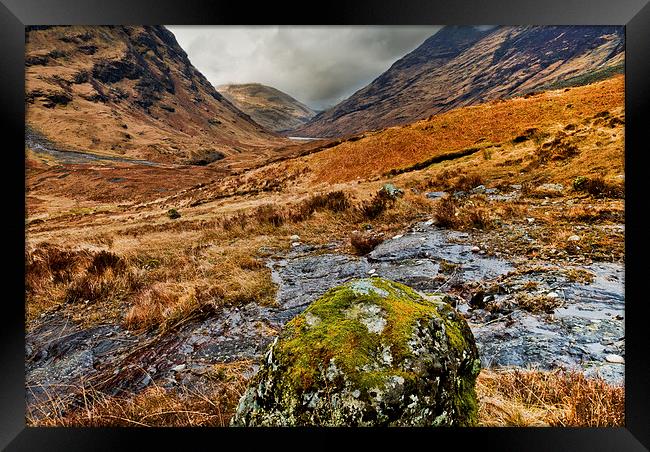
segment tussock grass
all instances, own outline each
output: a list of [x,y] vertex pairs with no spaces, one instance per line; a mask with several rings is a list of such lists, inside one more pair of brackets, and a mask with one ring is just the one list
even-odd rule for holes
[[458,203],[452,196],[448,195],[440,199],[436,205],[434,212],[434,217],[438,226],[454,228],[458,222],[457,216],[458,210]]
[[214,311],[214,305],[199,295],[194,287],[184,287],[178,284],[168,283],[155,283],[138,293],[131,300],[132,307],[127,311],[123,322],[125,327],[132,330],[145,330],[160,327],[164,330],[176,325],[186,319],[191,318],[200,313],[208,314]]
[[34,249],[26,251],[26,313],[28,320],[62,303],[92,303],[102,300],[110,299],[119,302],[141,287],[143,283],[140,273],[123,258],[109,251],[98,251],[66,249],[45,242]]
[[417,187],[421,190],[429,190],[431,189],[449,191],[468,191],[480,185],[484,185],[484,178],[480,175],[476,173],[467,173],[463,172],[457,168],[452,169],[445,169],[436,173],[433,177],[429,177],[418,182]]
[[275,227],[279,227],[286,223],[297,223],[308,220],[317,212],[324,211],[328,211],[336,213],[344,212],[352,207],[351,201],[348,195],[342,191],[335,191],[331,192],[313,195],[302,201],[297,203],[281,206],[273,204],[266,204],[253,209],[252,212],[239,212],[228,217],[222,218],[218,225],[227,230],[232,230],[238,228],[244,230],[248,227],[254,227],[258,225],[270,225]]
[[468,191],[484,183],[483,178],[478,174],[462,174],[456,178],[450,188],[457,190],[464,191]]
[[493,222],[487,208],[477,206],[473,206],[464,210],[462,218],[466,221],[465,222],[466,227],[480,229],[489,229],[493,227]]
[[358,207],[358,212],[362,219],[367,219],[371,220],[376,218],[386,210],[394,205],[395,201],[394,199],[389,197],[385,191],[380,190],[370,199],[361,203]]
[[519,307],[532,313],[547,313],[551,314],[554,310],[562,305],[563,301],[561,298],[557,297],[558,298],[549,297],[543,294],[532,294],[524,292],[520,292],[515,295],[515,300]]
[[525,427],[551,426],[574,427],[601,427],[624,426],[624,387],[608,385],[603,379],[587,378],[580,372],[517,370],[484,370],[478,376],[476,389],[479,400],[479,424],[483,426],[502,426]]
[[449,195],[447,195],[437,201],[433,215],[437,225],[443,227],[460,230],[477,229],[489,229],[494,227],[494,220],[490,211],[485,205],[485,199],[478,198],[474,201],[460,201]]
[[591,206],[579,205],[570,207],[561,213],[561,218],[566,221],[571,223],[592,224],[606,223],[610,222],[617,223],[624,223],[624,208],[613,208],[609,206]]
[[580,177],[575,180],[573,184],[574,190],[588,193],[593,196],[599,198],[610,198],[619,199],[624,198],[624,184],[607,182],[602,176],[597,176],[589,178],[585,177]]
[[160,328],[164,331],[184,321],[213,314],[219,307],[245,304],[253,302],[263,305],[272,305],[275,301],[276,288],[271,279],[271,273],[261,260],[254,256],[255,252],[251,247],[244,247],[235,245],[216,247],[207,246],[190,248],[182,255],[171,258],[170,262],[150,270],[150,278],[154,281],[130,298],[129,307],[124,317],[124,324],[128,329],[141,330]]

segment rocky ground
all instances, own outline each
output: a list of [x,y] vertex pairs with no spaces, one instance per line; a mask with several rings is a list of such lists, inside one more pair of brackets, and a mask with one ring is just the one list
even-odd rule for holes
[[[564,250],[552,252],[538,238],[540,225],[525,219],[520,225],[505,224],[495,230],[460,232],[439,227],[431,220],[418,222],[402,232],[386,240],[364,257],[344,253],[344,243],[338,241],[317,245],[303,243],[299,237],[291,237],[290,251],[266,250],[269,256],[266,261],[277,289],[275,306],[260,306],[255,303],[226,307],[187,319],[171,333],[133,333],[115,324],[98,325],[87,329],[69,319],[62,309],[47,313],[27,335],[26,358],[27,397],[31,416],[37,418],[47,415],[40,407],[53,405],[44,401],[81,399],[85,386],[110,394],[139,391],[153,383],[168,388],[208,385],[216,363],[250,359],[249,375],[254,374],[266,348],[286,323],[329,289],[355,278],[378,276],[403,283],[424,293],[444,292],[452,295],[453,304],[466,318],[475,336],[483,368],[515,367],[544,369],[579,369],[589,376],[599,375],[612,384],[622,384],[624,376],[624,268],[620,259],[594,261],[581,255],[570,255]],[[487,194],[494,201],[521,196],[519,187],[508,192],[492,191]],[[520,252],[520,246],[544,251],[532,257]],[[607,226],[615,233],[624,234],[624,224]],[[592,225],[578,232],[584,235],[603,226]],[[513,240],[513,229],[524,244]]]
[[[306,247],[297,247],[288,255],[271,263],[279,288],[278,297],[281,304],[299,311],[330,287],[338,285],[349,279],[374,275],[398,281],[424,292],[449,292],[458,294],[456,306],[466,317],[476,338],[484,367],[518,366],[544,369],[563,368],[584,369],[590,374],[598,374],[613,383],[622,384],[624,374],[624,272],[621,263],[596,263],[584,266],[561,266],[540,262],[489,257],[479,254],[471,234],[443,230],[425,222],[416,225],[411,231],[386,241],[365,257],[360,258],[325,252],[315,252]],[[544,305],[540,313],[521,306],[523,300],[537,298]],[[587,276],[590,281],[572,281],[576,272]]]

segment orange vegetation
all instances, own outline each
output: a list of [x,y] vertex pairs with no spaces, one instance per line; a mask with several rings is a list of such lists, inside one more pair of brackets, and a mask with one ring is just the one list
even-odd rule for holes
[[599,112],[622,106],[624,102],[624,76],[617,76],[596,84],[561,90],[547,92],[530,96],[457,109],[402,127],[393,127],[379,132],[369,133],[359,140],[345,142],[337,146],[305,158],[296,164],[307,165],[313,170],[318,181],[341,182],[381,175],[393,169],[399,169],[444,154],[485,143],[500,143],[514,138],[530,128],[540,128],[580,121]]

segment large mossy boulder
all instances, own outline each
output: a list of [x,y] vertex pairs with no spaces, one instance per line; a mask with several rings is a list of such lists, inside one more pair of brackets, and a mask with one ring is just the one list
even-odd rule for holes
[[474,385],[481,366],[473,336],[465,320],[441,296],[425,296],[404,285],[379,278],[355,280],[330,290],[287,324],[281,334],[270,347],[262,365],[241,399],[231,424],[237,426],[470,426],[477,422],[477,403]]

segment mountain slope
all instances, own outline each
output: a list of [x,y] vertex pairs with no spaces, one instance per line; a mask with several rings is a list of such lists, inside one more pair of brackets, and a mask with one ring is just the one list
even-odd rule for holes
[[166,162],[185,162],[200,159],[215,160],[238,152],[262,150],[285,140],[261,127],[221,96],[200,72],[194,68],[172,34],[162,26],[66,26],[44,27],[39,26],[26,28],[26,124],[64,149]]
[[314,116],[316,112],[287,94],[272,87],[256,83],[250,84],[233,84],[221,85],[216,88],[221,94],[238,108],[247,114],[256,122],[269,130],[279,132],[295,128],[305,123]]
[[[579,150],[579,156],[570,160],[560,160],[560,166],[569,161],[582,162],[572,166],[572,170],[580,171],[613,165],[613,161],[604,165],[602,156],[605,151],[596,148],[608,146],[612,140],[618,143],[611,156],[618,166],[623,165],[621,120],[624,116],[625,83],[623,75],[618,75],[594,84],[551,91],[473,106],[462,107],[409,124],[366,133],[362,137],[344,141],[340,144],[294,160],[295,168],[308,168],[314,183],[334,184],[379,177],[388,174],[399,174],[447,160],[457,161],[475,153],[473,170],[482,173],[490,166],[496,165],[504,173],[514,171],[518,164],[525,165],[545,151],[542,143],[548,141],[550,145],[570,152],[575,145]],[[520,142],[537,144],[524,155],[510,156],[510,150]],[[563,133],[572,136],[576,143],[546,134],[545,130],[556,128],[567,126]],[[602,130],[587,141],[584,130],[594,130],[594,122]],[[282,172],[289,173],[294,169],[290,167]],[[517,158],[519,162],[507,161]]]
[[523,94],[563,81],[591,74],[605,68],[618,67],[621,71],[624,58],[624,34],[622,27],[594,26],[504,26],[485,30],[469,26],[447,26],[425,41],[422,45],[400,60],[370,84],[336,106],[316,116],[308,123],[292,132],[296,135],[327,137],[352,134],[394,125],[408,123],[437,113],[455,108]]

